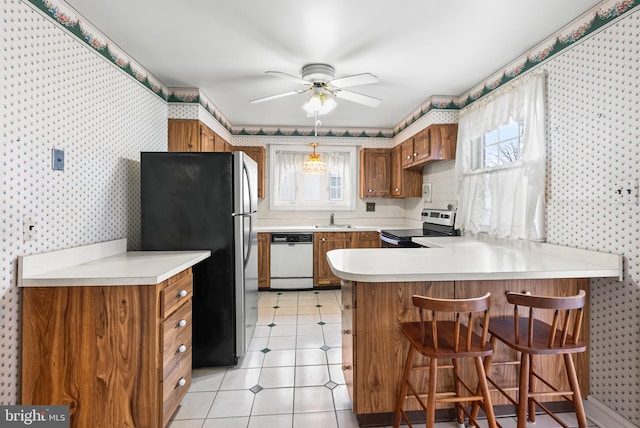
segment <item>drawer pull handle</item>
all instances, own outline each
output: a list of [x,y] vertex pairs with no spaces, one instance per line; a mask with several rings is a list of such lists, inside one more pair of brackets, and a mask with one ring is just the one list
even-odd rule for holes
[[352,368],[352,366],[350,365],[343,365],[342,368],[343,371],[351,370]]
[[176,388],[179,387],[185,386],[187,382],[185,378],[183,378],[183,377],[179,379],[176,385]]
[[345,329],[341,331],[343,335],[349,335],[351,334],[351,330],[349,329]]
[[188,293],[187,290],[181,289],[183,290],[181,290],[177,293],[176,297],[179,298],[187,296]]
[[177,328],[183,327],[187,325],[187,321],[185,319],[181,319],[176,325],[176,329]]
[[187,348],[184,344],[181,344],[177,349],[175,354],[182,353],[186,352]]

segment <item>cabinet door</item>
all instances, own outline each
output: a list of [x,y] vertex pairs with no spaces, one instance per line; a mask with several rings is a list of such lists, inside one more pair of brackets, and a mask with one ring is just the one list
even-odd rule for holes
[[379,233],[375,231],[365,231],[363,232],[352,232],[351,248],[380,248],[381,242]]
[[404,169],[402,165],[402,145],[398,145],[391,150],[391,186],[390,193],[393,198],[416,197],[421,197],[423,177],[422,173],[422,169]]
[[211,152],[215,151],[215,132],[205,125],[201,123],[201,128],[200,151],[205,152]]
[[169,119],[168,124],[168,151],[177,152],[187,152],[200,151],[200,140],[201,136],[200,123],[198,120]]
[[244,152],[256,162],[258,167],[258,198],[264,198],[266,190],[266,150],[264,146],[235,146],[234,149]]
[[314,235],[314,284],[316,287],[340,285],[340,278],[336,277],[332,272],[326,257],[327,252],[334,249],[343,249],[350,248],[351,244],[351,233],[347,232],[316,232]]
[[270,288],[270,233],[258,233],[258,289],[266,289]]
[[431,160],[450,160],[455,159],[457,142],[457,124],[441,124],[430,126],[428,129],[431,142],[431,154],[429,158]]
[[402,157],[402,168],[408,168],[413,164],[414,160],[414,137],[408,139],[401,143]]
[[430,134],[427,130],[423,130],[414,136],[414,156],[413,163],[421,163],[425,161],[431,157],[431,151]]
[[390,168],[391,157],[390,159],[390,149],[362,149],[360,153],[360,198],[375,197],[388,197],[390,194],[391,181]]

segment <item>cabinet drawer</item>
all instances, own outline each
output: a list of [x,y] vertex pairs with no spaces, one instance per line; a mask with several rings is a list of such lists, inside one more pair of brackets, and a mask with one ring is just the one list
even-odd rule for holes
[[181,305],[185,302],[190,300],[193,293],[193,277],[190,269],[184,273],[169,279],[164,287],[162,300],[163,304],[161,317],[165,318],[177,309]]
[[165,379],[177,364],[185,355],[191,351],[192,345],[192,302],[188,301],[162,323],[162,330],[163,368],[162,378]]
[[187,392],[191,384],[191,368],[192,354],[189,350],[186,356],[179,361],[172,371],[161,384],[163,396],[163,426],[167,425],[171,417]]

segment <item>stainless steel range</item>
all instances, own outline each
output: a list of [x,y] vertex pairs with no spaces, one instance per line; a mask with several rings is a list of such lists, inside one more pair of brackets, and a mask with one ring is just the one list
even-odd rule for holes
[[417,248],[422,246],[411,241],[415,237],[438,236],[454,236],[459,235],[459,231],[455,229],[455,210],[443,209],[423,209],[421,215],[421,219],[423,223],[422,229],[406,229],[382,230],[380,234],[381,242],[381,246],[387,248]]

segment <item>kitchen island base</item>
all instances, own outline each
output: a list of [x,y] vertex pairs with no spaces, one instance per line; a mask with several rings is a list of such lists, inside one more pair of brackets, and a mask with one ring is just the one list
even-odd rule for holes
[[[363,282],[342,280],[342,328],[343,372],[355,413],[362,426],[378,425],[394,412],[408,346],[399,328],[399,323],[419,320],[418,311],[413,307],[411,296],[415,294],[443,298],[467,298],[480,296],[487,292],[492,292],[490,317],[512,316],[513,306],[506,301],[505,292],[510,291],[528,291],[534,294],[562,296],[572,295],[583,289],[588,293],[588,279],[569,278],[565,279],[548,279],[400,282]],[[544,358],[537,366],[542,376],[566,380],[561,357],[556,358]],[[589,369],[588,352],[574,356],[582,395],[587,396],[589,392]],[[491,377],[503,386],[514,386],[517,378],[515,366],[491,368]],[[499,392],[492,392],[492,398],[497,414],[514,414],[514,408]],[[494,361],[514,360],[516,355],[505,346],[499,345],[495,350]],[[462,375],[472,385],[476,384],[475,369],[471,363],[461,368]],[[588,327],[589,323],[588,311],[584,313],[581,337],[589,337]],[[439,418],[452,420],[444,404],[438,412]],[[413,379],[420,389],[426,390],[426,383],[424,379]],[[416,403],[408,399],[407,410],[420,410]],[[441,375],[439,385],[449,385],[452,379]],[[559,410],[570,410],[563,401],[557,401]],[[549,322],[545,314],[541,314],[540,319]]]

